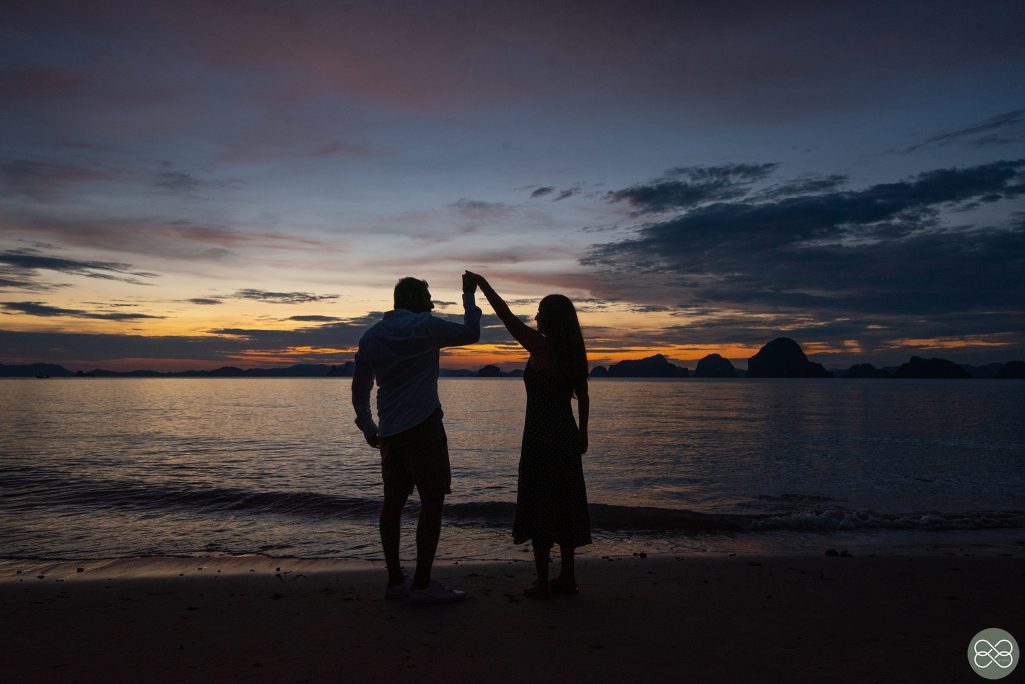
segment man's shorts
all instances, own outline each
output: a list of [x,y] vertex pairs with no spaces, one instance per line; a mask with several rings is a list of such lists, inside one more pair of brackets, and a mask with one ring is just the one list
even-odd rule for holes
[[381,440],[382,467],[385,495],[406,496],[412,493],[414,486],[418,489],[421,499],[435,498],[451,493],[451,474],[446,434],[443,426],[441,409],[437,409],[432,415],[416,426]]

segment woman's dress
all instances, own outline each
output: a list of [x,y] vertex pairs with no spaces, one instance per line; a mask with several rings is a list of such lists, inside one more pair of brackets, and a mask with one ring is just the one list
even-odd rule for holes
[[516,512],[513,529],[515,544],[533,540],[535,544],[548,545],[555,543],[571,547],[577,547],[591,543],[589,514],[579,442],[579,433],[571,405],[572,391],[554,370],[533,368],[529,363],[523,375],[526,390],[527,404],[520,461]]

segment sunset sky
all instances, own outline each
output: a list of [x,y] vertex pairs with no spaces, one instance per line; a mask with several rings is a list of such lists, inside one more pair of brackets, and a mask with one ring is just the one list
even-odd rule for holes
[[[997,1],[717,3],[645,2],[319,2],[199,1],[61,2],[7,0],[0,34],[0,363],[53,362],[75,369],[175,369],[345,362],[365,328],[391,307],[391,287],[405,274],[428,279],[440,314],[459,315],[460,273],[467,268],[484,273],[519,313],[532,319],[540,296],[561,291],[578,303],[592,365],[661,353],[685,365],[715,351],[742,365],[761,345],[780,334],[795,338],[813,359],[831,367],[898,364],[914,354],[978,363],[1025,358],[1025,3]],[[486,316],[481,345],[448,352],[445,367],[520,366],[524,360],[479,295]]]

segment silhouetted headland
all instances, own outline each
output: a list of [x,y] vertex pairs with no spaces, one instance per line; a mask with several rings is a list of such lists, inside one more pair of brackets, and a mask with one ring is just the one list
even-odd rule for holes
[[591,377],[634,378],[683,378],[690,377],[689,369],[677,366],[669,362],[664,355],[659,354],[637,360],[625,360],[611,365],[606,369],[600,365],[591,371]]
[[847,378],[892,378],[891,374],[884,369],[877,368],[870,363],[864,363],[860,364],[855,364],[850,367],[843,376]]
[[700,359],[696,367],[694,373],[694,377],[734,378],[738,377],[736,370],[731,362],[727,359],[718,354],[710,354]]
[[971,375],[967,371],[947,359],[935,358],[927,359],[913,355],[910,361],[900,366],[894,374],[894,378],[924,379],[970,379]]
[[1025,361],[1011,361],[1004,365],[1000,370],[995,377],[998,379],[1025,379]]
[[826,370],[821,364],[809,361],[798,343],[790,338],[781,337],[773,340],[761,348],[754,356],[749,359],[747,377],[756,378],[827,378],[832,377],[832,373]]

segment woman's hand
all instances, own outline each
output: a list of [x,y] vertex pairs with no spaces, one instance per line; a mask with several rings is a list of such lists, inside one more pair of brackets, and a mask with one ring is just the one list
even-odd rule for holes
[[581,431],[579,434],[579,443],[580,453],[583,454],[587,452],[588,448],[588,436],[586,431]]
[[464,275],[464,277],[468,277],[478,286],[482,287],[488,283],[485,278],[479,274],[471,272],[467,270]]

